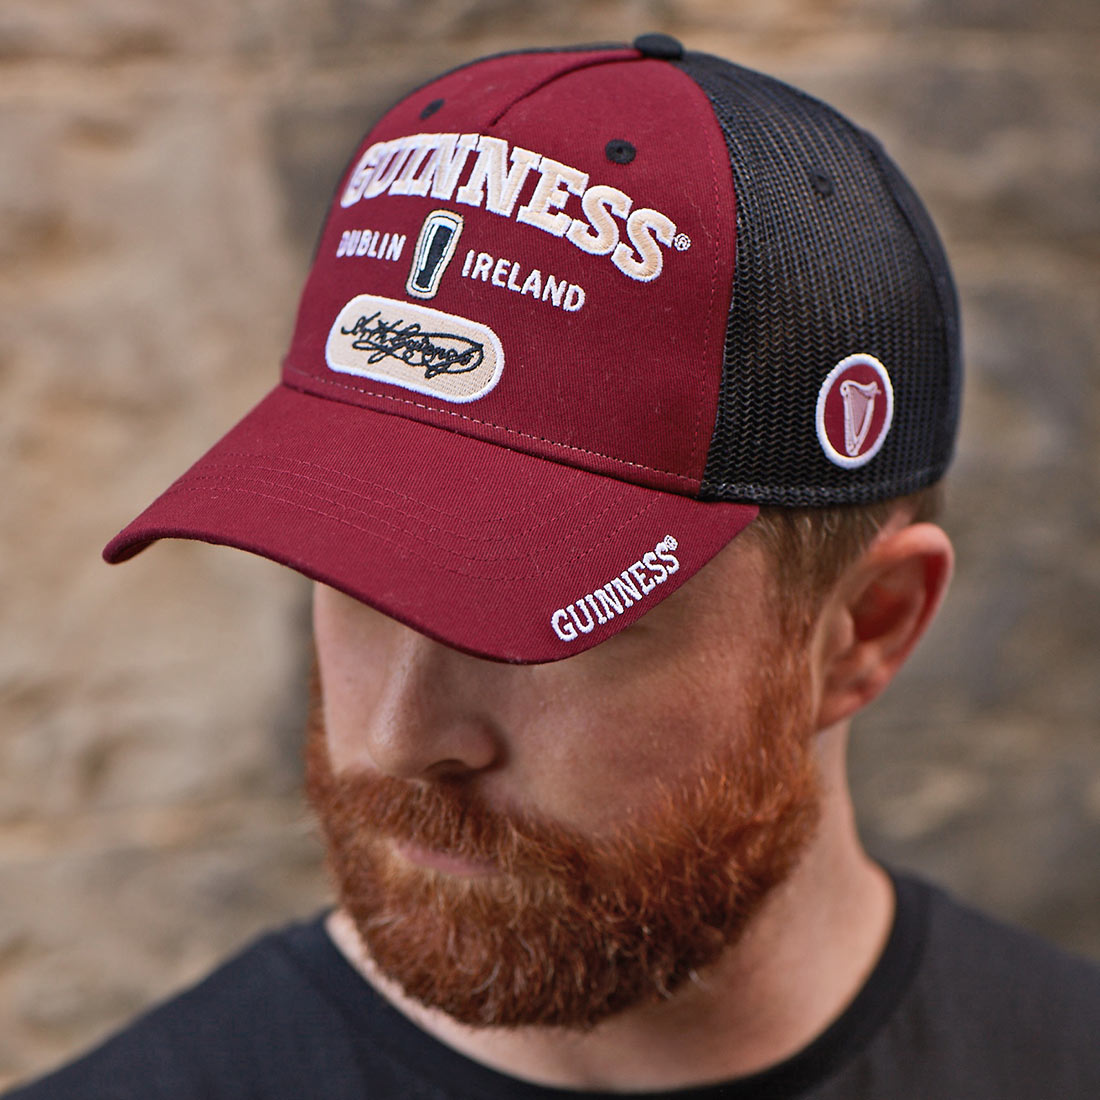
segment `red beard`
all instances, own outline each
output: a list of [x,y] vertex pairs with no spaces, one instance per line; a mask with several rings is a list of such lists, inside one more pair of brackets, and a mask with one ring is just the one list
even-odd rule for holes
[[[749,727],[731,733],[732,747],[678,783],[657,790],[658,804],[647,820],[609,838],[594,840],[563,826],[489,808],[479,797],[473,780],[453,779],[412,783],[371,773],[333,774],[327,750],[319,687],[314,677],[307,749],[307,792],[327,839],[328,859],[343,903],[375,965],[410,997],[470,1026],[558,1026],[585,1029],[628,1007],[663,999],[738,939],[772,889],[789,874],[812,834],[818,815],[819,789],[808,710],[809,688],[802,662],[774,657],[758,681]],[[498,874],[457,878],[411,865],[392,852],[395,840],[496,867]]]

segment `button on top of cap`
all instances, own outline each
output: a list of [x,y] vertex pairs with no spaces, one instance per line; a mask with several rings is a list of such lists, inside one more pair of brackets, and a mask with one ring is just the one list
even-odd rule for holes
[[639,36],[634,40],[633,45],[643,56],[656,59],[675,60],[682,58],[684,51],[683,45],[674,37],[659,33],[648,33]]

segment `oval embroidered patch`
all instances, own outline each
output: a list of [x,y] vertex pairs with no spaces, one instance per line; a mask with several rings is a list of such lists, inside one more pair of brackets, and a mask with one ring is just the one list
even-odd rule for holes
[[504,366],[504,354],[499,338],[488,326],[428,307],[364,293],[350,300],[341,310],[331,328],[325,347],[326,364],[334,371],[390,383],[451,402],[466,403],[482,397],[496,385]]

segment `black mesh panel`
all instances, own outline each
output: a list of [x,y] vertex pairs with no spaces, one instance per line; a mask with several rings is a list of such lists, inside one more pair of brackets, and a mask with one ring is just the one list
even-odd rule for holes
[[[701,497],[793,506],[862,503],[902,495],[937,481],[950,459],[959,407],[958,326],[954,288],[938,237],[916,195],[874,141],[828,106],[782,83],[707,55],[689,53],[677,64],[698,83],[710,99],[729,150],[737,208],[735,287],[729,315],[719,404]],[[816,438],[816,403],[822,382],[836,363],[857,352],[873,355],[888,368],[895,395],[893,424],[882,448],[866,465],[847,470],[828,461]]]

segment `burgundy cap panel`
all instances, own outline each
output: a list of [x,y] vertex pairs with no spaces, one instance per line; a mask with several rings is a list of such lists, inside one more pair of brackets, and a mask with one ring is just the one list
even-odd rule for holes
[[420,132],[453,129],[439,125],[455,104],[460,104],[466,130],[485,131],[512,105],[544,85],[572,71],[609,62],[637,59],[637,51],[626,47],[612,49],[523,51],[485,58],[457,68],[428,83],[395,105],[378,122],[364,140],[363,149],[370,143]]
[[[705,95],[679,68],[629,51],[510,55],[463,68],[420,90],[386,116],[364,142],[344,181],[322,236],[283,373],[288,385],[657,488],[693,495],[698,491],[714,422],[734,261],[734,198],[724,141]],[[383,144],[411,138],[402,149]]]
[[340,589],[436,639],[480,656],[521,663],[565,658],[605,640],[669,596],[757,515],[754,506],[700,502],[679,494],[659,492],[532,457],[401,418],[381,415],[279,387],[115,539],[103,553],[109,561],[123,561],[160,537],[186,537],[230,545],[266,556]]

